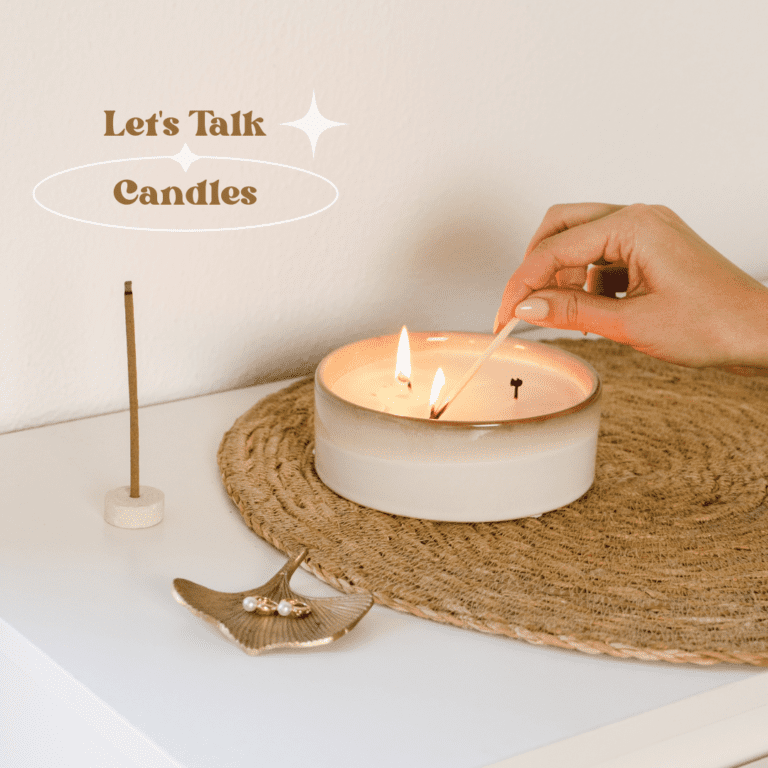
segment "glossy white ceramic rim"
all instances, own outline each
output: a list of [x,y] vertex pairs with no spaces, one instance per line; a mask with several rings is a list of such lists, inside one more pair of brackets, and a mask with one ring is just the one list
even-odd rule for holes
[[[592,376],[592,389],[585,398],[569,408],[537,416],[494,421],[455,421],[441,418],[428,421],[437,428],[488,428],[514,424],[528,423],[561,417],[578,411],[587,407],[601,396],[602,385],[599,375],[592,365],[576,355],[561,349],[534,341],[523,340],[527,348],[540,350],[556,358],[566,359],[579,364],[582,369]],[[326,355],[317,367],[315,374],[315,384],[329,396],[346,405],[395,422],[403,420],[423,423],[427,420],[417,417],[396,415],[384,412],[346,400],[333,392],[324,379],[325,371],[336,355],[353,350],[356,346],[373,341],[396,339],[398,335],[390,335],[350,343]],[[415,340],[422,336],[445,338],[454,337],[487,337],[489,345],[493,338],[491,334],[464,332],[428,332],[416,333],[410,332],[410,339]],[[513,337],[507,339],[500,349],[521,341]]]

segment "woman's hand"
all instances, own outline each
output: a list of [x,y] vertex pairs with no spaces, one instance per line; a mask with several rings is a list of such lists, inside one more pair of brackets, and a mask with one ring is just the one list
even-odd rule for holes
[[[691,367],[718,366],[749,373],[751,368],[768,369],[768,289],[726,259],[697,235],[674,212],[662,206],[633,205],[627,206],[590,203],[554,206],[548,212],[527,248],[523,262],[507,283],[496,321],[496,331],[515,316],[537,325],[592,332],[626,344],[662,360]],[[608,262],[627,266],[629,281],[626,298],[616,299],[593,295],[583,290],[588,266],[602,257]]]

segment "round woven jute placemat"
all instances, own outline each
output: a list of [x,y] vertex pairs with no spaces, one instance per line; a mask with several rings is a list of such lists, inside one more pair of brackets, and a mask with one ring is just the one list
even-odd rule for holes
[[596,479],[590,491],[574,503],[536,518],[476,524],[423,521],[374,511],[340,498],[317,478],[313,460],[313,383],[305,379],[263,400],[238,419],[221,443],[218,460],[225,487],[252,530],[285,553],[308,547],[307,568],[324,581],[345,592],[370,591],[378,603],[428,619],[541,644],[621,657],[703,664],[726,662],[768,666],[768,381],[709,370],[694,370],[666,364],[612,342],[557,340],[557,345],[588,360],[600,372],[604,387]]

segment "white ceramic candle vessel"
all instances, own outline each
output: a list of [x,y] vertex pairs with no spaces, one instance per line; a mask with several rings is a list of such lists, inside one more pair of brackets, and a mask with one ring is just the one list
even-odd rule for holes
[[593,483],[600,412],[601,384],[597,373],[587,362],[563,350],[535,342],[507,338],[437,421],[429,418],[433,379],[438,368],[443,370],[448,388],[461,377],[494,338],[487,334],[451,332],[410,334],[411,388],[396,376],[397,334],[355,342],[332,352],[320,364],[315,375],[315,462],[318,475],[329,488],[353,502],[385,512],[424,519],[460,522],[496,521],[538,515],[569,503],[583,495]]

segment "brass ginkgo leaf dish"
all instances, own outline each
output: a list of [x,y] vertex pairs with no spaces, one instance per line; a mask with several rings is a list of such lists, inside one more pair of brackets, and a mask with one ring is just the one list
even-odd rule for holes
[[286,563],[280,571],[262,586],[244,592],[228,593],[215,591],[185,579],[174,579],[173,593],[176,600],[197,615],[212,624],[226,637],[251,656],[271,649],[309,647],[327,644],[349,632],[373,605],[372,595],[344,595],[326,598],[308,598],[293,592],[289,586],[290,578],[307,555],[307,549],[304,549]]

